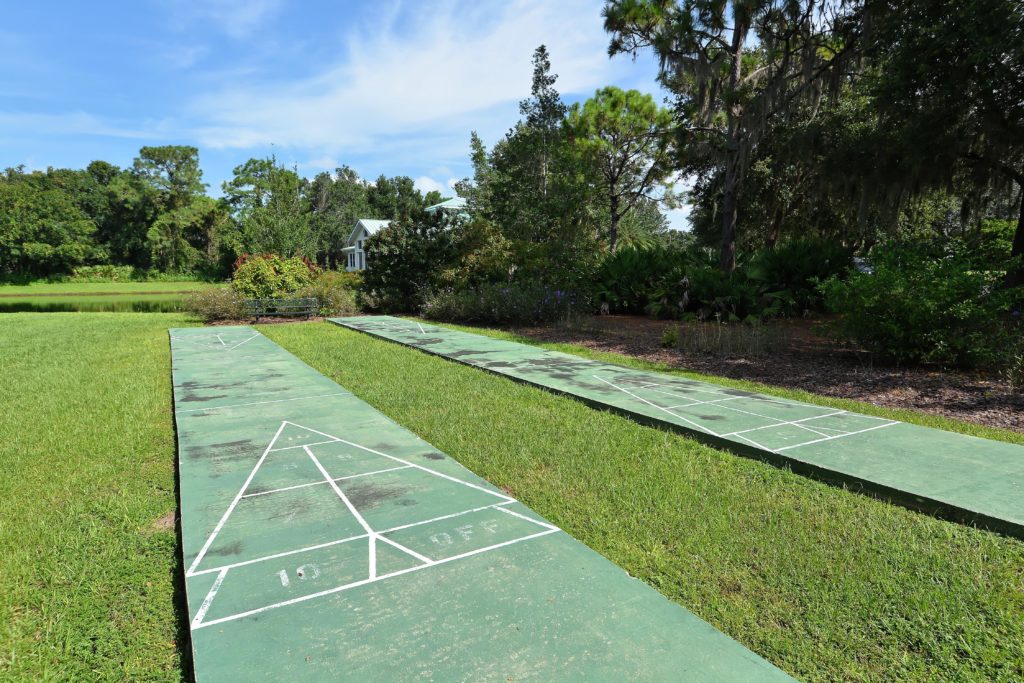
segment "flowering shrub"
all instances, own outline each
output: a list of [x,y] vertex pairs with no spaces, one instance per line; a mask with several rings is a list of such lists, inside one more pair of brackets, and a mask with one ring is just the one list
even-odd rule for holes
[[233,289],[245,298],[255,299],[278,298],[291,296],[304,287],[312,283],[318,274],[320,269],[303,257],[283,258],[273,254],[258,256],[245,254],[236,261],[232,284]]
[[573,317],[589,311],[591,307],[589,297],[548,285],[499,283],[482,285],[472,290],[447,290],[431,293],[425,299],[421,312],[425,317],[436,320],[498,324],[529,324],[553,321]]

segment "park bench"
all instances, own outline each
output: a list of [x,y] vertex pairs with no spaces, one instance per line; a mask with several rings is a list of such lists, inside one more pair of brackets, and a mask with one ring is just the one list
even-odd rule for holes
[[270,299],[251,299],[244,302],[246,312],[255,318],[256,323],[262,317],[276,316],[289,317],[305,316],[307,319],[317,312],[318,300],[314,298],[274,298]]

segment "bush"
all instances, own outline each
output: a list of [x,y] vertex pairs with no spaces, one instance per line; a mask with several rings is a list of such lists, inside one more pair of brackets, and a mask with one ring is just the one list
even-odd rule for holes
[[468,322],[504,325],[514,324],[532,324],[567,319],[591,310],[591,303],[588,297],[546,285],[518,284],[485,284],[474,290],[445,290],[427,295],[421,313],[429,319],[454,322]]
[[772,249],[765,249],[755,255],[746,270],[747,277],[761,285],[764,293],[777,302],[781,313],[789,315],[800,314],[807,310],[820,310],[822,306],[821,295],[817,288],[817,282],[845,273],[853,264],[853,251],[836,242],[810,238],[788,240]]
[[373,235],[365,243],[367,269],[363,273],[363,283],[360,289],[360,302],[368,308],[388,312],[412,312],[418,310],[426,293],[435,287],[439,272],[450,259],[451,221],[441,212],[423,217],[393,221]]
[[280,298],[293,296],[300,290],[313,282],[320,270],[303,257],[296,257],[285,259],[273,254],[254,256],[246,254],[239,258],[235,265],[232,288],[245,298],[254,299]]
[[228,320],[237,320],[246,316],[243,304],[245,297],[232,288],[226,286],[206,289],[192,293],[185,299],[185,308],[205,321]]
[[930,362],[963,366],[1002,365],[1015,337],[1020,335],[1019,325],[1013,325],[1005,318],[1013,301],[1020,299],[1021,292],[1000,287],[1005,271],[983,270],[963,248],[941,254],[926,245],[891,245],[872,253],[873,274],[852,272],[845,281],[833,276],[820,285],[827,307],[841,317],[832,326],[833,334],[869,350],[900,362]]
[[135,279],[135,270],[132,266],[122,265],[123,266],[105,264],[103,265],[79,266],[73,269],[71,279],[80,282],[113,282],[130,281]]
[[360,310],[357,304],[355,291],[361,278],[356,274],[336,271],[322,271],[315,280],[300,290],[297,295],[303,297],[314,297],[318,300],[319,314],[323,316],[345,316],[358,314]]

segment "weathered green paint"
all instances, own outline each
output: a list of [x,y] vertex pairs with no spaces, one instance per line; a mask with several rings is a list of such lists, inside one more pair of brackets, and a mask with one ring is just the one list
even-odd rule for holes
[[744,455],[764,459],[825,480],[856,486],[911,507],[1024,537],[1024,447],[773,397],[659,373],[641,371],[521,344],[386,316],[333,319],[335,323],[564,394],[570,395],[598,407],[620,412],[642,422],[677,429],[706,442]]
[[248,327],[171,329],[180,480],[182,541],[195,673],[198,681],[255,680],[352,680],[369,681],[667,680],[735,681],[790,680],[784,673],[641,583]]

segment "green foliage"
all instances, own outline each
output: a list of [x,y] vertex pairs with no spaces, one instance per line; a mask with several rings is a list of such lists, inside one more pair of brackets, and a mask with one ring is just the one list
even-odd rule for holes
[[851,252],[837,245],[811,240],[795,240],[756,254],[749,264],[743,264],[731,273],[724,273],[718,268],[713,252],[705,249],[676,249],[659,246],[640,248],[623,247],[605,258],[598,272],[596,294],[597,301],[608,303],[611,311],[637,314],[646,312],[657,317],[678,318],[691,314],[703,319],[743,320],[751,316],[768,317],[797,314],[821,307],[820,297],[815,288],[815,280],[844,272],[850,265]]
[[135,280],[135,269],[131,266],[118,266],[107,264],[106,265],[86,266],[76,267],[73,271],[70,279],[79,282],[122,282]]
[[39,276],[67,272],[103,255],[94,240],[96,225],[57,184],[50,174],[39,173],[25,174],[19,169],[9,169],[5,175],[0,175],[0,273],[23,273]]
[[373,184],[366,188],[366,198],[370,215],[359,218],[376,218],[392,220],[415,218],[418,213],[428,205],[412,179],[406,176],[387,177],[382,174]]
[[189,311],[206,322],[224,320],[238,320],[244,318],[246,314],[244,303],[246,297],[232,286],[206,288],[192,293],[185,299],[185,310]]
[[299,297],[317,298],[319,315],[326,316],[345,316],[358,314],[360,310],[357,304],[356,291],[361,282],[361,277],[355,273],[351,273],[336,271],[323,271],[318,273],[315,279],[296,292]]
[[590,310],[591,304],[588,298],[575,292],[541,284],[520,283],[496,284],[483,284],[474,289],[442,290],[426,295],[421,314],[430,319],[454,322],[465,322],[510,325],[532,324],[570,319]]
[[423,214],[417,219],[395,220],[370,237],[365,243],[367,267],[363,274],[363,283],[360,291],[361,301],[367,308],[389,312],[410,312],[418,310],[427,292],[433,288],[438,275],[450,258],[451,219],[442,212]]
[[944,252],[927,246],[900,244],[877,249],[872,255],[873,273],[851,273],[844,281],[834,276],[820,284],[828,309],[840,314],[832,329],[838,337],[853,342],[867,350],[901,362],[927,362],[968,366],[994,366],[1001,363],[1010,342],[1022,333],[1018,325],[1004,324],[1003,319],[1013,302],[1024,296],[1024,291],[1000,288],[1005,272],[980,269],[973,255],[963,249]]
[[601,193],[609,214],[609,223],[606,238],[610,250],[615,251],[619,238],[620,223],[625,215],[642,201],[649,200],[658,187],[668,184],[673,171],[670,131],[672,116],[669,110],[658,107],[653,97],[635,90],[623,91],[613,85],[597,90],[594,96],[581,105],[574,105],[568,112],[565,124],[575,149],[584,163],[593,165],[593,175],[600,180]]
[[293,296],[299,291],[313,282],[318,274],[318,268],[301,257],[283,258],[273,254],[258,256],[244,255],[236,265],[232,281],[232,288],[242,296],[249,299],[281,298]]
[[816,310],[821,308],[820,293],[817,288],[817,282],[846,272],[852,265],[852,251],[836,242],[810,238],[790,240],[774,247],[757,252],[746,269],[747,277],[759,283],[770,296],[783,303],[782,313],[799,314],[806,310]]
[[676,348],[679,343],[680,333],[678,325],[668,325],[663,330],[660,341],[661,348]]

